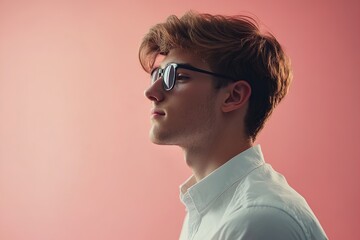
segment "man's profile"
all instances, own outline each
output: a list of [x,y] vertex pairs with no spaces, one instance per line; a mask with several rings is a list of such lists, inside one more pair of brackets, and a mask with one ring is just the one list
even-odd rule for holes
[[151,84],[145,92],[146,96],[152,103],[150,138],[153,143],[164,145],[178,145],[183,151],[187,165],[192,169],[193,175],[180,186],[180,197],[186,208],[187,212],[179,239],[229,239],[327,239],[326,234],[305,200],[287,184],[286,179],[265,162],[259,145],[254,145],[255,139],[274,109],[287,93],[292,76],[289,60],[275,37],[268,33],[261,33],[257,24],[251,17],[237,16],[232,17],[189,12],[180,18],[171,15],[165,22],[153,26],[143,40],[139,50],[140,65],[151,75]]

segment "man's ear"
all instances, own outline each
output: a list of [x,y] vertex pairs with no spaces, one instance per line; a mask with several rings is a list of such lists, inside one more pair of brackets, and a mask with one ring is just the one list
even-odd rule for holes
[[241,80],[236,82],[232,83],[227,86],[226,87],[226,97],[225,97],[221,107],[223,112],[230,112],[240,108],[244,107],[248,101],[251,95],[251,87],[248,82],[244,81],[245,80]]

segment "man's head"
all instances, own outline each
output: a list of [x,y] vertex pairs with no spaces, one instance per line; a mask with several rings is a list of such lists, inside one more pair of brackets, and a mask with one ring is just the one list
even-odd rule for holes
[[276,39],[270,34],[261,34],[256,22],[252,18],[244,16],[229,17],[216,15],[200,14],[189,12],[179,19],[175,16],[170,16],[166,22],[154,26],[144,38],[139,51],[139,58],[142,66],[149,73],[153,70],[156,59],[160,55],[168,55],[173,49],[179,49],[190,54],[208,66],[207,70],[226,77],[219,77],[213,76],[215,89],[220,89],[233,82],[240,81],[245,81],[251,86],[251,93],[244,122],[246,136],[254,140],[275,107],[283,98],[286,94],[292,77],[289,61]]

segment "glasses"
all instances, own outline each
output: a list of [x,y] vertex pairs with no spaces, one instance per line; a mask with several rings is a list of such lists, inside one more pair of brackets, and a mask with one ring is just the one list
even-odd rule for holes
[[163,87],[165,91],[170,91],[174,86],[177,79],[177,69],[181,68],[206,74],[211,75],[222,78],[234,80],[234,79],[224,75],[196,68],[188,64],[169,63],[169,64],[164,67],[166,68],[159,68],[159,67],[152,70],[151,75],[151,84],[153,84],[160,78],[162,78]]

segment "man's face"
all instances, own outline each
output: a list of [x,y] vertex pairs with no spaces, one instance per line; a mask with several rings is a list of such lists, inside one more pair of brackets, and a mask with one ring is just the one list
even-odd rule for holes
[[[151,141],[157,144],[162,144],[177,145],[183,147],[195,147],[195,145],[203,143],[210,140],[214,132],[220,112],[218,92],[214,87],[213,79],[210,75],[180,68],[177,71],[177,78],[176,83],[173,89],[169,91],[164,91],[161,78],[158,80],[145,91],[145,95],[152,103],[151,123],[150,136]],[[186,51],[179,49],[172,49],[159,65],[163,68],[169,63],[188,64],[195,67],[206,70],[211,71],[208,65],[192,54]]]

